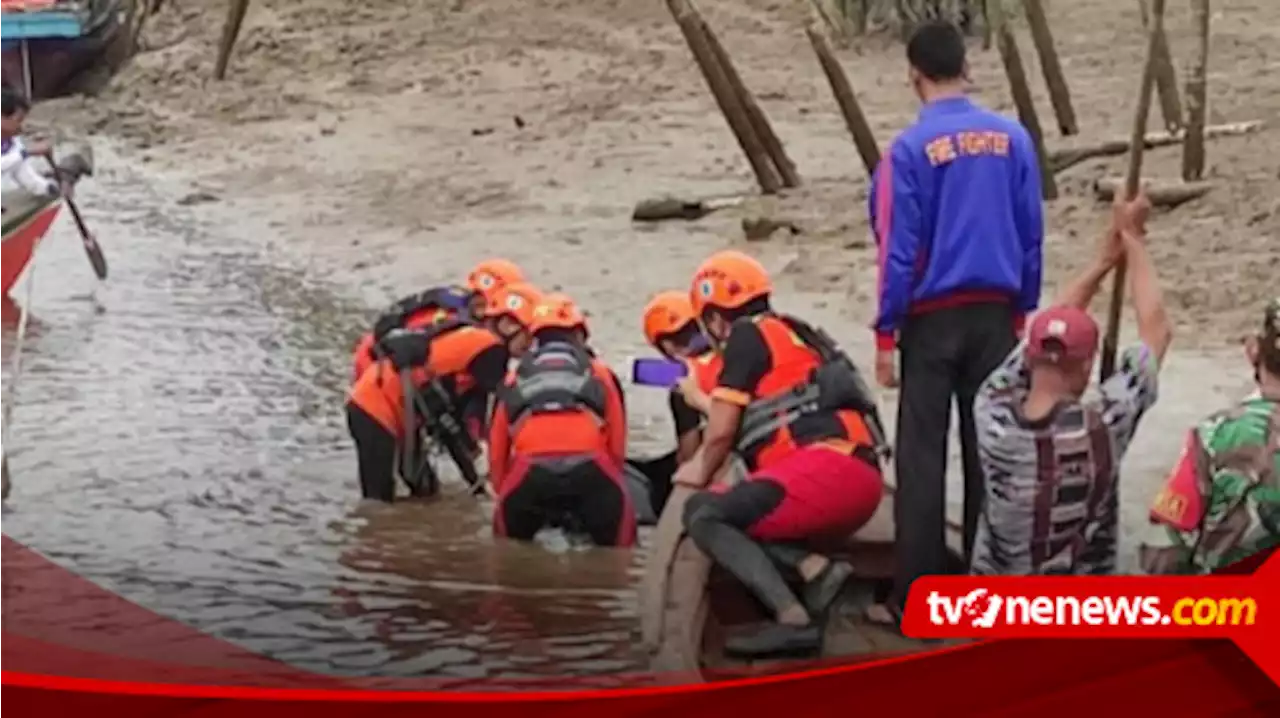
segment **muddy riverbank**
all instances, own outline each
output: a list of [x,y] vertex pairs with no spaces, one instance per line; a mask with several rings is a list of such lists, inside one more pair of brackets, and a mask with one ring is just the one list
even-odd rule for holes
[[[357,507],[353,458],[338,407],[351,344],[372,308],[406,291],[450,280],[479,258],[501,253],[523,264],[540,284],[569,291],[590,311],[599,349],[619,369],[642,348],[638,312],[650,292],[683,284],[701,256],[725,245],[742,246],[741,218],[759,212],[794,220],[805,233],[748,245],[780,276],[780,305],[819,320],[861,361],[869,361],[873,255],[863,217],[864,187],[856,156],[802,33],[806,2],[700,2],[768,111],[807,184],[799,191],[691,223],[634,228],[627,219],[636,200],[665,193],[705,196],[750,190],[750,175],[661,4],[617,0],[432,3],[254,2],[228,82],[208,82],[220,11],[178,3],[156,18],[150,47],[100,97],[43,104],[35,119],[97,136],[100,176],[83,187],[81,205],[112,259],[112,280],[96,289],[68,223],[36,261],[33,328],[12,429],[14,491],[4,516],[4,532],[79,573],[166,615],[301,666],[339,673],[457,676],[607,674],[643,666],[633,644],[636,555],[515,548],[491,541],[486,510],[459,496],[432,506]],[[1246,391],[1250,377],[1236,346],[1280,274],[1280,181],[1272,161],[1280,127],[1210,144],[1211,172],[1222,184],[1212,195],[1152,220],[1152,243],[1180,331],[1155,408],[1127,460],[1124,490],[1124,562],[1129,566],[1150,495],[1175,458],[1187,423]],[[1139,53],[1137,8],[1084,0],[1053,17],[1086,134],[1124,135]],[[1213,121],[1280,118],[1280,55],[1262,36],[1280,20],[1276,3],[1221,2],[1210,77]],[[1082,263],[1105,217],[1086,189],[1095,176],[1123,172],[1120,160],[1089,162],[1061,176],[1065,196],[1049,206],[1048,291]],[[883,143],[914,113],[899,47],[874,38],[842,54]],[[658,453],[672,442],[663,398],[636,388],[628,400],[636,453]],[[1003,109],[1009,106],[994,53],[973,56],[978,98]],[[1173,177],[1177,151],[1153,152],[1148,173]],[[1170,21],[1176,53],[1188,45],[1183,8]]]

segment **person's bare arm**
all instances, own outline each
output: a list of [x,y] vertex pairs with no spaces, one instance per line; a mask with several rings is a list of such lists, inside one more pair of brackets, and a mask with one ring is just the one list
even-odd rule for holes
[[1130,290],[1137,320],[1138,335],[1155,357],[1157,364],[1161,365],[1172,340],[1173,333],[1172,326],[1168,318],[1155,268],[1145,245],[1145,238],[1142,234],[1127,228],[1121,235],[1128,267]]
[[1060,292],[1056,301],[1057,305],[1075,307],[1086,310],[1099,290],[1104,279],[1111,271],[1114,266],[1114,262],[1097,256],[1083,272],[1069,282]]

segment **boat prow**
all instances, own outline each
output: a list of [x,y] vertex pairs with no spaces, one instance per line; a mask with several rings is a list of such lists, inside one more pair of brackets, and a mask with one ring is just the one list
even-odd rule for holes
[[[761,605],[739,581],[718,568],[682,533],[683,506],[693,492],[681,486],[673,492],[658,523],[640,591],[642,642],[649,652],[653,671],[681,681],[696,676],[705,679],[754,674],[796,667],[815,660],[871,658],[917,649],[919,644],[904,638],[895,631],[865,621],[865,609],[888,596],[895,570],[893,498],[888,492],[871,521],[840,546],[831,547],[826,553],[847,560],[856,570],[828,617],[822,654],[803,659],[748,663],[727,657],[722,650],[727,631],[735,626],[771,620]],[[948,527],[948,543],[956,568],[960,567],[961,536]]]
[[[0,275],[0,295],[8,297],[11,290],[24,273],[44,237],[48,234],[64,203],[61,197],[35,197],[19,192],[6,192],[4,212],[2,223],[2,271]],[[94,160],[91,148],[86,145],[75,145],[71,150],[58,159],[57,172],[64,181],[75,183],[83,176],[93,176]]]

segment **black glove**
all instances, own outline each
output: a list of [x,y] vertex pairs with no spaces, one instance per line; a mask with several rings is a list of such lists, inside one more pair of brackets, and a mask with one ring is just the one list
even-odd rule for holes
[[376,342],[384,338],[393,331],[401,328],[405,321],[405,316],[402,312],[396,311],[390,311],[378,317],[374,325],[373,335]]
[[426,333],[409,330],[392,330],[378,344],[379,352],[390,359],[397,370],[402,370],[407,368],[423,366],[427,363],[429,357],[430,339]]

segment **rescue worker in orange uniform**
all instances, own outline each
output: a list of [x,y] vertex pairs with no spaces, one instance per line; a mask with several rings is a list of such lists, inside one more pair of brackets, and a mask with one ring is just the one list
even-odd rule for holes
[[415,329],[457,318],[480,320],[489,301],[497,290],[509,284],[524,281],[523,271],[510,260],[496,258],[482,261],[475,266],[468,275],[465,286],[452,286],[434,287],[398,300],[380,314],[370,332],[361,337],[354,351],[353,360],[353,381],[358,379],[377,358],[375,351],[376,343],[394,329]]
[[650,459],[628,459],[629,468],[645,477],[654,517],[660,516],[672,489],[672,477],[679,466],[692,458],[701,444],[704,419],[710,405],[710,393],[715,387],[720,365],[719,358],[699,329],[687,291],[670,290],[655,294],[644,308],[642,322],[645,339],[668,360],[684,362],[689,372],[669,394],[668,400],[676,437],[676,450]]
[[499,499],[494,518],[495,535],[529,541],[543,528],[568,523],[586,533],[597,546],[632,546],[636,537],[636,518],[623,474],[627,429],[624,403],[618,379],[602,361],[595,359],[586,345],[586,321],[580,310],[566,296],[552,296],[535,309],[531,325],[535,344],[509,375],[497,401],[489,437],[490,480]]
[[[847,537],[871,519],[883,495],[880,457],[883,441],[874,401],[856,368],[823,332],[771,308],[772,281],[758,261],[738,251],[724,251],[707,258],[694,275],[690,299],[704,330],[720,350],[723,364],[712,398],[700,459],[678,469],[675,482],[699,488],[707,487],[733,451],[738,453],[750,471],[745,480],[729,488],[719,484],[690,498],[683,518],[688,535],[705,553],[744,583],[776,615],[777,623],[755,633],[733,637],[726,642],[727,652],[746,657],[821,650],[821,618],[852,571],[848,565],[809,551],[809,545],[824,539]],[[797,574],[805,587],[799,599],[788,585],[778,564]]]
[[[482,434],[489,396],[503,383],[511,357],[521,354],[531,341],[529,326],[533,310],[543,295],[527,283],[515,283],[496,289],[485,312],[487,327],[454,318],[417,330],[393,330],[379,342],[379,350],[384,356],[363,373],[351,390],[347,406],[348,424],[357,448],[363,497],[389,502],[394,500],[397,453],[401,458],[399,472],[414,496],[434,493],[433,476],[421,480],[416,474],[426,463],[417,464],[415,447],[421,422],[448,433],[439,437],[468,481],[480,484],[475,472],[476,437]],[[417,406],[406,423],[406,396]]]
[[688,293],[673,290],[656,294],[645,307],[643,318],[644,331],[647,341],[668,359],[684,362],[688,368],[688,375],[670,394],[669,403],[677,438],[676,461],[681,464],[692,458],[700,445],[703,421],[710,408],[710,394],[716,386],[722,361],[701,333]]
[[534,310],[544,299],[546,295],[536,287],[526,282],[516,282],[495,290],[484,312],[486,327],[503,340],[509,351],[512,359],[518,359],[526,353],[533,343],[531,325]]

